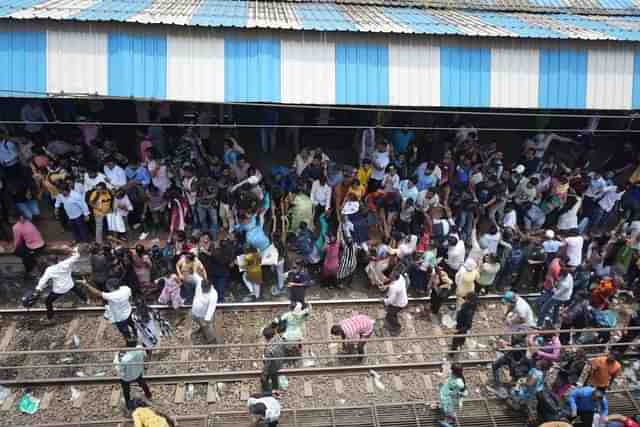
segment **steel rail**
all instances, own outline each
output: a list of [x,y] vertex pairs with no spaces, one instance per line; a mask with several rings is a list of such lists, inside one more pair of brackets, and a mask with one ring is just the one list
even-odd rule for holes
[[[467,334],[449,334],[408,337],[379,337],[364,339],[367,343],[386,342],[426,341],[430,340],[449,339],[460,337],[470,338],[487,337],[500,337],[534,335],[548,335],[564,333],[603,332],[608,332],[640,330],[640,327],[622,327],[611,328],[560,329],[543,330],[535,329],[524,331],[483,332]],[[0,352],[0,356],[33,355],[60,354],[91,353],[111,351],[129,351],[130,347],[115,347],[111,348],[75,349],[41,350],[17,350]],[[194,350],[244,348],[266,347],[267,343],[259,343],[219,344],[188,345],[160,347],[154,347],[153,351]],[[328,340],[291,341],[287,344],[322,345],[337,343],[344,343],[344,339],[330,339]],[[585,346],[606,345],[615,345],[613,343],[605,344],[584,344]],[[615,343],[619,345],[633,345],[633,343]]]
[[[246,310],[290,307],[290,301],[268,301],[270,302],[226,303],[222,303],[218,304],[216,310]],[[307,302],[317,306],[338,306],[362,304],[382,304],[382,298],[366,298],[350,299],[328,299],[316,300],[308,299]],[[104,306],[82,306],[80,307],[66,307],[55,308],[53,312],[60,313],[95,313],[100,314],[104,312]],[[6,308],[0,309],[0,315],[38,314],[42,314],[46,313],[46,308],[41,307],[35,308],[30,308],[16,307],[14,308]],[[478,298],[480,302],[493,302],[500,301],[503,295],[497,294],[481,295]],[[184,305],[176,309],[169,305],[150,305],[149,308],[160,310],[186,310],[192,307],[189,305]],[[414,297],[409,299],[409,304],[426,303],[430,302],[431,297]],[[526,299],[540,297],[539,292],[519,295]],[[452,296],[447,299],[447,303],[451,303],[456,301],[456,297]]]
[[[511,351],[524,351],[531,350],[531,347],[509,347],[508,349],[486,348],[487,349],[478,348],[470,349],[416,352],[412,351],[406,352],[366,353],[365,358],[380,358],[404,356],[431,355],[446,356],[474,353],[487,353]],[[174,360],[148,361],[133,364],[148,367],[160,366],[164,367],[171,366],[194,365],[210,365],[234,362],[264,362],[264,357],[246,358],[237,358],[231,359],[201,359],[182,361]],[[45,364],[27,365],[0,366],[0,371],[7,370],[50,369],[62,369],[101,368],[114,366],[112,359],[89,363],[69,364],[65,363],[49,365]],[[362,358],[361,354],[318,354],[312,356],[308,355],[298,356],[274,357],[269,359],[289,362],[308,360],[340,360]],[[561,349],[596,349],[614,347],[628,347],[634,343],[612,343],[610,344],[579,344],[563,345]],[[637,357],[638,353],[625,352],[624,357]],[[588,354],[590,358],[609,353]]]
[[[387,372],[394,372],[406,370],[441,369],[444,361],[427,361],[425,362],[417,362],[397,364],[358,365],[311,368],[289,368],[280,370],[279,374],[290,376],[308,376],[341,375],[369,373],[371,370]],[[233,372],[223,371],[200,373],[161,374],[143,376],[148,382],[159,383],[196,383],[216,381],[231,382],[259,378],[262,373],[261,369]],[[111,385],[120,383],[120,378],[115,376],[105,377],[94,376],[88,377],[1,380],[2,385],[9,387],[42,386],[82,385]],[[486,365],[493,362],[493,360],[485,359],[469,360],[456,362],[464,366],[471,367]]]
[[[386,412],[408,407],[412,407],[415,415],[416,406],[422,406],[426,409],[431,409],[431,404],[437,402],[434,400],[417,400],[386,403],[376,403],[330,407],[308,408],[301,407],[288,409],[283,409],[281,419],[290,416],[295,417],[297,412],[313,414],[317,417],[321,417],[326,414],[339,409],[343,414],[347,411],[354,411],[358,422],[338,425],[383,426],[390,425],[388,420],[381,422],[375,418],[375,410],[379,409]],[[213,425],[243,425],[237,420],[240,418],[248,420],[250,415],[245,411],[214,411],[205,414],[185,415],[173,416],[178,422],[197,419],[208,420],[219,419]],[[85,427],[102,427],[106,425],[127,425],[131,419],[117,418],[106,420],[92,420],[70,423],[55,423],[39,424],[32,427],[76,427],[80,426]],[[465,410],[468,404],[472,408],[478,403],[490,416],[495,415],[495,409],[489,406],[489,402],[504,402],[496,398],[473,398],[464,400],[465,404],[459,412],[462,417],[469,416]],[[629,394],[629,389],[608,391],[607,396],[609,402],[621,403],[626,399],[633,405],[638,405],[637,400]],[[308,423],[300,424],[295,421],[292,425],[296,427],[326,425],[326,420],[322,419],[320,424],[313,420]],[[518,415],[523,416],[525,414],[515,414],[505,407],[506,411],[500,411],[498,415],[514,418]],[[372,412],[371,420],[374,424],[370,424],[361,416],[363,412]],[[427,423],[422,426],[434,425],[430,420],[424,419]],[[413,421],[410,425],[420,426],[420,422]],[[426,414],[422,414],[419,421],[423,420]],[[227,424],[226,420],[227,416],[231,422]],[[485,427],[490,424],[481,424]]]

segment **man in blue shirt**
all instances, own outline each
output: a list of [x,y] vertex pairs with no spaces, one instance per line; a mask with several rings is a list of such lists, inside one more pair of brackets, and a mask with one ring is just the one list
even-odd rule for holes
[[90,213],[86,202],[83,195],[71,190],[67,185],[58,196],[55,201],[55,207],[56,217],[58,217],[60,207],[63,207],[66,214],[69,220],[73,235],[76,242],[85,242],[89,241],[89,232],[86,223],[90,218]]
[[415,132],[405,129],[395,129],[392,133],[391,137],[393,145],[396,155],[403,154],[407,151],[407,148],[411,142],[415,139]]
[[598,414],[602,417],[606,417],[608,414],[608,402],[605,394],[601,391],[589,386],[577,388],[570,392],[567,398],[567,401],[571,410],[571,415],[573,418],[580,417],[584,426],[591,426],[593,423],[594,415]]
[[133,181],[137,184],[147,187],[151,182],[151,176],[146,166],[140,164],[139,160],[135,160],[130,162],[125,171],[127,178],[130,182]]

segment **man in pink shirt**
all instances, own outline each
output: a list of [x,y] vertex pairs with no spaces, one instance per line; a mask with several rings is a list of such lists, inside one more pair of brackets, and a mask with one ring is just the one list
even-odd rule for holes
[[331,331],[332,335],[341,337],[344,340],[343,347],[346,353],[352,354],[357,348],[357,351],[360,356],[360,361],[364,356],[364,349],[366,342],[366,340],[372,336],[374,332],[374,321],[366,315],[361,314],[357,314],[352,317],[344,320],[338,324],[332,326]]
[[46,245],[41,234],[34,224],[22,215],[20,215],[17,222],[13,225],[14,246],[15,254],[22,259],[25,270],[25,275],[30,275],[32,271],[37,264],[38,257]]

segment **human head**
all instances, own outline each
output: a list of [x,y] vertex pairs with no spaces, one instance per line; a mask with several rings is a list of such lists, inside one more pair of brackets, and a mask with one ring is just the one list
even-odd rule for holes
[[206,279],[203,279],[201,282],[201,288],[203,293],[209,293],[212,287],[210,281]]
[[275,330],[270,326],[263,328],[262,334],[266,341],[270,341],[275,335]]
[[96,190],[99,192],[106,192],[107,190],[106,184],[104,182],[100,182],[96,184]]
[[105,284],[105,289],[109,292],[111,292],[117,290],[119,287],[119,283],[118,279],[110,278],[112,279],[108,279]]
[[507,291],[502,298],[502,302],[506,304],[514,304],[516,300],[517,295],[512,291]]
[[336,324],[331,327],[331,332],[330,330],[331,335],[343,337],[344,339],[345,335],[345,334],[342,328],[339,324]]

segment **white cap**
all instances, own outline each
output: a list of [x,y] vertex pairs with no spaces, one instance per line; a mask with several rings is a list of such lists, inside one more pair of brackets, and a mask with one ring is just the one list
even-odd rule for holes
[[521,164],[519,164],[512,170],[515,172],[519,174],[523,174],[525,171],[525,166]]
[[247,181],[250,185],[254,185],[258,184],[260,180],[259,180],[258,176],[252,175],[247,180]]
[[549,229],[550,230],[546,230],[545,235],[548,239],[552,239],[556,236],[555,235],[554,231]]

